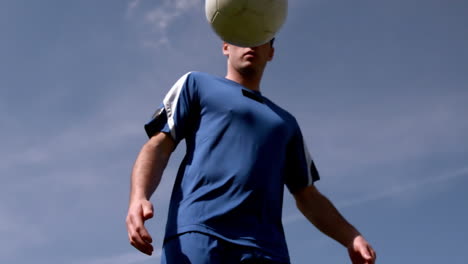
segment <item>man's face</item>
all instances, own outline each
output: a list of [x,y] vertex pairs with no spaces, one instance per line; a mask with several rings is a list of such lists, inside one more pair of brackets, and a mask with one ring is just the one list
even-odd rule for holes
[[274,53],[274,49],[269,41],[268,43],[255,47],[239,47],[231,44],[225,43],[223,45],[223,54],[228,57],[228,63],[230,67],[241,73],[250,74],[257,72],[262,72],[266,65],[268,61],[272,60]]

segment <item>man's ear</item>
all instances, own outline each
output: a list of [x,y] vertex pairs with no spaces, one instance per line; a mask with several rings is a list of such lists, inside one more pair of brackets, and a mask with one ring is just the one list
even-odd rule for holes
[[229,44],[225,42],[223,42],[223,48],[222,46],[223,55],[228,56],[229,56]]
[[273,47],[272,46],[270,52],[269,56],[268,61],[270,61],[274,58],[275,48]]

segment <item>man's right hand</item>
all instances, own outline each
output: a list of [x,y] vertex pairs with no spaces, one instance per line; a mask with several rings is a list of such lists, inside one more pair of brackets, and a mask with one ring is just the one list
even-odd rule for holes
[[152,242],[152,238],[145,227],[144,224],[145,221],[153,217],[153,206],[150,201],[146,200],[141,200],[137,201],[131,201],[126,219],[126,223],[130,244],[136,248],[140,251],[148,255],[152,255],[153,249]]

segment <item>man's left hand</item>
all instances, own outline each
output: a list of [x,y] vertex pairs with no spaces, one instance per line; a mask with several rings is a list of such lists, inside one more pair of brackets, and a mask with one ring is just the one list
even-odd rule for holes
[[376,259],[376,253],[367,241],[360,235],[354,238],[352,242],[348,247],[348,252],[351,260],[353,264],[374,264]]

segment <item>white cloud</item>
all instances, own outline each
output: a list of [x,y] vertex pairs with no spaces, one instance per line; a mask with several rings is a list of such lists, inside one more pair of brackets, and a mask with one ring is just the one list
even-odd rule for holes
[[70,156],[75,156],[80,153],[89,152],[97,148],[101,150],[111,147],[117,142],[125,142],[125,139],[142,135],[141,124],[134,122],[124,121],[115,119],[113,120],[102,120],[100,117],[92,120],[88,120],[86,124],[81,123],[77,124],[73,127],[64,130],[58,135],[53,137],[45,138],[43,140],[25,148],[3,149],[0,153],[4,157],[0,167],[0,170],[4,170],[18,166],[25,166],[52,163],[65,157]]
[[[376,192],[363,195],[354,199],[344,201],[340,201],[334,204],[336,207],[340,209],[352,207],[361,205],[368,202],[384,199],[399,198],[401,194],[410,192],[424,195],[428,185],[438,184],[455,180],[459,178],[468,176],[468,167],[466,167],[455,171],[451,173],[444,174],[439,176],[417,181],[407,184],[402,184],[391,186],[386,190]],[[305,220],[304,216],[299,213],[294,213],[283,217],[283,224],[288,225],[300,220]]]
[[166,46],[170,45],[170,41],[168,31],[169,27],[180,18],[182,18],[190,12],[193,12],[194,8],[203,4],[203,0],[168,0],[160,1],[156,7],[153,6],[149,9],[145,9],[141,8],[143,0],[134,0],[129,3],[127,11],[127,17],[135,19],[137,23],[143,23],[145,26],[149,26],[149,32],[142,41],[143,46],[156,48],[160,46]]
[[[379,105],[360,106],[360,110],[351,108],[348,112],[342,111],[335,114],[327,113],[321,116],[317,116],[303,126],[305,136],[313,155],[318,161],[319,170],[325,170],[327,175],[340,175],[347,174],[352,170],[361,169],[371,166],[395,164],[429,157],[441,152],[452,153],[468,147],[468,141],[465,136],[468,131],[468,120],[463,118],[463,114],[467,109],[466,104],[459,99],[453,97],[439,98],[404,98],[410,102],[404,102],[397,99],[383,102]],[[422,99],[427,101],[422,103]]]
[[403,193],[410,192],[410,191],[414,193],[425,194],[427,184],[428,185],[440,184],[445,182],[449,182],[458,178],[468,176],[468,167],[456,171],[452,173],[447,173],[447,174],[422,180],[407,184],[403,184],[389,187],[388,190],[382,191],[377,193],[369,194],[359,198],[346,201],[339,202],[338,205],[339,207],[343,208],[355,206],[368,202],[388,198],[395,198],[399,197]]
[[140,2],[140,0],[131,0],[128,6],[128,11],[130,12],[137,8],[139,6]]

